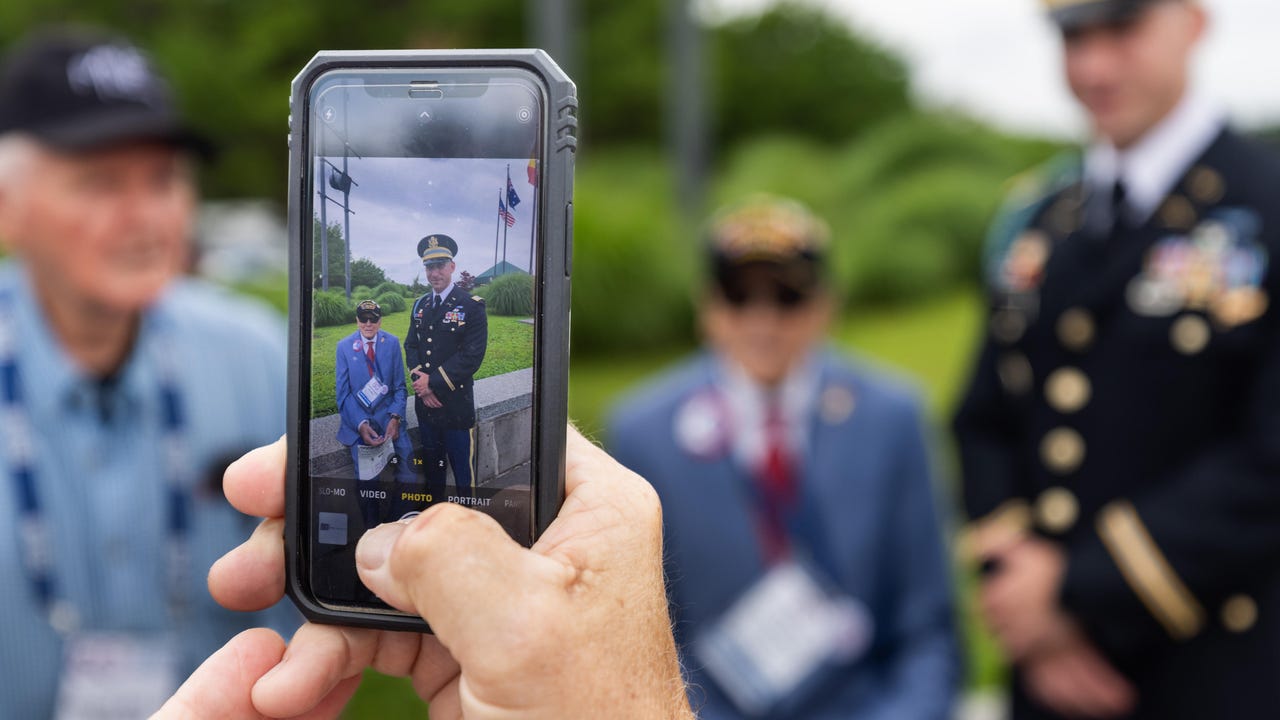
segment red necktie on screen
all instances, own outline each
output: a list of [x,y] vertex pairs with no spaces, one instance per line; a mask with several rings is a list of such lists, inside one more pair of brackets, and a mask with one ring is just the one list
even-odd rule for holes
[[796,485],[793,460],[787,445],[787,428],[778,397],[769,399],[766,411],[765,430],[766,453],[757,478],[764,554],[766,560],[771,563],[781,560],[789,551],[787,520],[796,502]]
[[374,369],[376,362],[376,356],[374,348],[374,343],[371,339],[366,341],[367,347],[366,354],[369,360],[369,366],[368,368],[371,378],[374,374]]

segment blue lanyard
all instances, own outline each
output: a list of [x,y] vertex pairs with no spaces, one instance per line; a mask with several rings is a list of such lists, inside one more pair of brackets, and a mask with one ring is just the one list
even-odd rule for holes
[[[4,416],[12,484],[18,502],[20,554],[31,589],[53,628],[64,635],[76,630],[81,623],[77,611],[60,593],[54,567],[53,541],[38,491],[36,457],[31,424],[24,401],[12,312],[0,313],[0,416]],[[190,564],[188,551],[191,517],[191,500],[186,481],[190,471],[184,429],[187,424],[181,396],[177,389],[173,354],[163,347],[154,355],[159,376],[159,394],[163,427],[161,440],[162,466],[166,476],[167,552],[169,602],[175,618],[181,619],[187,608],[187,582]],[[12,307],[10,295],[0,295],[0,306]]]

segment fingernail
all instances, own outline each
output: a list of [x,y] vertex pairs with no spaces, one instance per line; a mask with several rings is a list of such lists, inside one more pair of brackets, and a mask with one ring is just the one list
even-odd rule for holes
[[359,568],[370,571],[375,571],[384,566],[395,543],[407,526],[406,524],[395,522],[380,525],[365,533],[358,543],[356,550],[356,563]]

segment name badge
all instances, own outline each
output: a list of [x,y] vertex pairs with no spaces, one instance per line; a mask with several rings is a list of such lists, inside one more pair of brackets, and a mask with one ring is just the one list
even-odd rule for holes
[[717,622],[693,640],[692,650],[699,661],[739,710],[750,717],[776,716],[803,695],[805,690],[819,686],[824,676],[861,656],[870,645],[873,630],[871,616],[863,604],[832,589],[810,566],[792,559],[778,564],[741,596]]
[[169,636],[140,636],[123,633],[86,633],[69,637],[65,645],[65,658],[54,718],[58,720],[122,720],[148,717],[161,707],[179,685],[177,644]]
[[384,384],[375,374],[357,394],[360,401],[366,408],[370,408],[376,405],[383,396],[387,394],[389,390],[389,386]]

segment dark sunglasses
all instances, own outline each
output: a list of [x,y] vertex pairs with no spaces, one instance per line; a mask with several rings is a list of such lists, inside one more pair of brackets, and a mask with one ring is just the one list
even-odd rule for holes
[[725,279],[718,283],[721,294],[728,304],[736,308],[744,308],[755,303],[764,303],[786,310],[796,309],[810,301],[814,296],[814,292],[804,292],[781,283],[773,282],[759,282],[750,284],[733,279]]
[[358,322],[363,323],[374,323],[380,321],[380,317],[371,316],[365,315],[358,315]]

